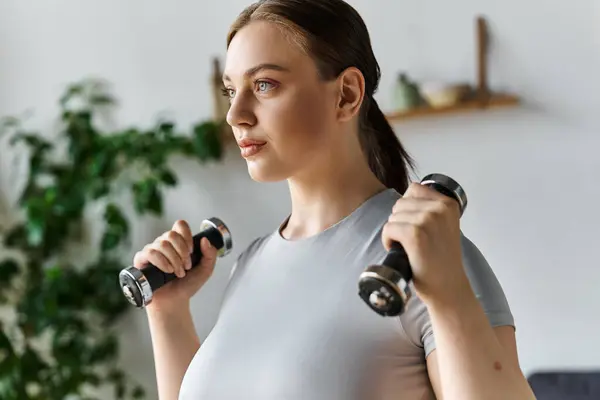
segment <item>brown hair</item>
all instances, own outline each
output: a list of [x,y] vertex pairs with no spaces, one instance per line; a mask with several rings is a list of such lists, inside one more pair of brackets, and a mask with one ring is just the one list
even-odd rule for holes
[[381,73],[372,49],[369,33],[363,20],[354,8],[342,0],[259,0],[245,9],[233,24],[227,38],[227,48],[238,31],[251,22],[259,20],[274,22],[281,26],[302,49],[315,60],[321,77],[327,80],[337,78],[346,68],[355,67],[362,71],[365,81],[365,95],[360,116],[360,142],[372,171],[386,187],[395,189],[400,193],[404,193],[409,185],[409,171],[414,168],[414,162],[397,138],[392,128],[373,97],[378,87]]

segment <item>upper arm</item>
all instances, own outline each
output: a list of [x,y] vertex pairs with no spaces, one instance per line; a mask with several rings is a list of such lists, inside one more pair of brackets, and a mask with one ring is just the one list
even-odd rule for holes
[[[505,349],[512,366],[518,370],[520,369],[515,333],[515,330],[513,326],[500,326],[493,329],[497,338],[503,349]],[[434,349],[426,359],[429,378],[437,399],[439,400],[443,399],[439,369],[436,352]]]
[[[461,241],[463,260],[465,271],[472,288],[500,342],[511,355],[511,360],[518,365],[515,335],[514,320],[509,305],[502,288],[491,267],[479,249],[467,238],[461,234]],[[423,348],[432,385],[437,395],[441,399],[441,392],[439,386],[439,375],[437,362],[435,337],[426,305],[416,296],[409,303],[405,314],[400,316],[401,323],[409,338],[415,345]]]
[[[492,328],[507,326],[502,331],[511,328],[514,332],[514,319],[507,300],[501,285],[488,262],[478,248],[465,236],[461,233],[461,247],[464,268],[472,288]],[[400,321],[409,338],[416,346],[423,347],[426,358],[436,348],[435,337],[426,305],[416,296],[409,302],[406,312],[400,316]]]

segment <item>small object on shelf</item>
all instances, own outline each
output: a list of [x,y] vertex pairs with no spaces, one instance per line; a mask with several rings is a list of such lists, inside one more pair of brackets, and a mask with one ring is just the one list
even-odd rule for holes
[[428,104],[409,109],[396,108],[393,112],[387,114],[386,117],[390,122],[399,121],[411,118],[446,114],[461,113],[466,111],[505,107],[512,107],[518,105],[520,101],[518,97],[509,93],[498,93],[489,89],[488,84],[487,59],[489,35],[485,18],[479,15],[476,19],[476,64],[477,70],[475,87],[471,88],[469,84],[420,84],[420,90],[421,94]]
[[422,101],[417,84],[409,79],[407,73],[401,71],[398,75],[394,92],[394,97],[393,101],[395,109],[399,111],[404,110],[409,110],[417,107],[421,105]]
[[461,84],[450,84],[439,82],[430,82],[421,84],[421,94],[430,107],[435,108],[441,108],[454,106],[461,102],[470,89],[469,85]]
[[450,114],[456,114],[485,109],[490,109],[510,107],[519,104],[519,98],[510,94],[498,93],[494,93],[489,96],[487,100],[483,103],[479,99],[475,98],[460,102],[452,106],[435,108],[427,106],[419,107],[411,110],[389,113],[386,116],[389,122],[393,122],[406,120],[414,118]]

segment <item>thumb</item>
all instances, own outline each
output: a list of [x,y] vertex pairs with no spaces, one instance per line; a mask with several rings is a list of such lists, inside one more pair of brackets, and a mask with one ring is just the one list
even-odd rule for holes
[[216,262],[217,256],[218,251],[210,242],[206,237],[202,237],[200,244],[202,253],[202,258],[200,262],[200,268],[212,268]]
[[199,263],[204,267],[213,266],[217,260],[217,254],[218,252],[216,247],[211,244],[207,238],[203,238],[200,242],[200,247],[202,250],[202,259]]
[[189,271],[186,271],[186,282],[191,283],[191,286],[195,288],[199,285],[203,285],[206,280],[211,276],[217,259],[217,249],[211,245],[209,240],[205,238],[202,238],[200,244],[202,253],[202,257],[200,263]]

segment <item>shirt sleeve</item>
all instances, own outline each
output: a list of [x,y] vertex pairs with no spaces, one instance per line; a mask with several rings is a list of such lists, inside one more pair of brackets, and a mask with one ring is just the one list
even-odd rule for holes
[[[474,243],[461,233],[461,244],[465,271],[475,294],[481,305],[492,327],[507,325],[515,327],[514,319],[508,302],[502,287],[488,262]],[[405,313],[399,318],[404,330],[415,345],[423,348],[426,357],[435,349],[436,345],[429,315],[425,305],[413,292],[413,297],[409,302]]]

